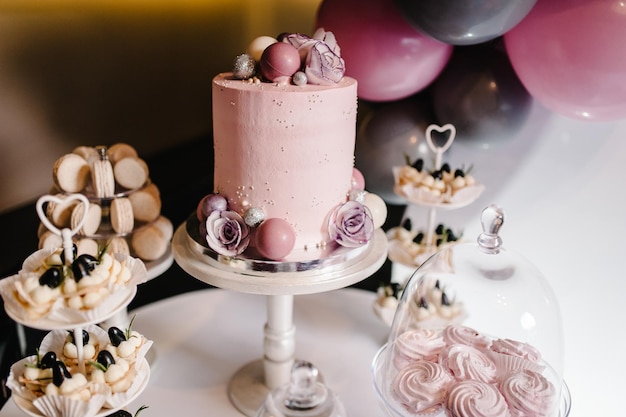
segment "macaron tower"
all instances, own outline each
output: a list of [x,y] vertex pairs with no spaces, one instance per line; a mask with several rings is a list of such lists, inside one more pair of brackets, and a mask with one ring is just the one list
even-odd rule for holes
[[[46,206],[45,211],[47,217],[57,228],[74,227],[78,220],[87,212],[85,221],[75,237],[78,255],[85,253],[94,256],[106,245],[111,252],[135,256],[146,262],[157,261],[167,256],[173,231],[172,223],[161,214],[162,203],[159,189],[150,179],[148,166],[133,147],[125,143],[117,143],[110,146],[79,146],[71,152],[60,157],[53,166],[52,174],[54,185],[52,192],[62,201],[69,193],[81,193],[89,199],[88,207],[78,204],[51,203]],[[39,248],[60,247],[60,237],[41,227],[39,234]]]

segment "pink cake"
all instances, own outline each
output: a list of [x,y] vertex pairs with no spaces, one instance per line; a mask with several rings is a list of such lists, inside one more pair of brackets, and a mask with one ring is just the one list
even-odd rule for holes
[[[293,261],[314,259],[333,245],[353,247],[365,245],[372,236],[375,222],[367,200],[375,201],[378,208],[383,201],[363,191],[362,177],[353,168],[357,114],[357,81],[343,75],[344,65],[332,33],[320,30],[311,38],[304,35],[284,35],[264,48],[258,62],[251,55],[243,54],[236,58],[233,72],[219,74],[213,80],[212,91],[214,147],[215,157],[213,193],[200,203],[198,209],[201,231],[211,249],[223,255]],[[243,76],[240,71],[242,67],[248,69]]]

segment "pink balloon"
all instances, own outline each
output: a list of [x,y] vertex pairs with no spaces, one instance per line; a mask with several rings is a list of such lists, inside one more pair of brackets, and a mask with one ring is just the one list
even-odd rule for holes
[[505,35],[506,48],[515,71],[529,93],[550,110],[569,117],[586,120],[609,121],[626,117],[626,47],[624,43],[626,36],[626,7],[619,0],[539,0],[526,18]]
[[420,33],[409,24],[396,9],[392,1],[386,0],[324,0],[319,8],[316,25],[334,33],[346,64],[346,74],[358,80],[358,96],[363,99],[373,101],[392,101],[407,97],[425,88],[437,77],[448,61],[452,52],[453,46],[435,40]]

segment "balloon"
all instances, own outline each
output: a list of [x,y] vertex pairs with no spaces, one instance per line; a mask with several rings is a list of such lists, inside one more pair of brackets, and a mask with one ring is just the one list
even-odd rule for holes
[[360,118],[358,125],[355,152],[355,166],[364,174],[366,190],[379,196],[388,203],[398,205],[406,205],[407,201],[393,192],[394,182],[392,167],[406,164],[405,155],[412,161],[421,158],[431,158],[432,154],[427,147],[424,133],[427,127],[434,119],[430,105],[430,98],[424,92],[409,98],[393,102],[383,103],[359,103],[359,110]]
[[346,74],[358,80],[358,96],[364,100],[375,101],[392,101],[408,97],[420,91],[432,82],[439,74],[447,62],[452,52],[452,47],[422,34],[406,22],[393,5],[386,0],[324,0],[320,6],[317,17],[316,25],[334,33],[346,64]]
[[471,45],[486,42],[502,35],[519,23],[530,12],[537,0],[427,0],[395,0],[396,5],[407,20],[424,33],[440,41],[455,45]]
[[485,44],[462,47],[456,49],[447,67],[432,85],[433,105],[435,114],[439,124],[452,123],[456,128],[458,141],[462,140],[485,147],[489,147],[503,140],[511,138],[524,124],[530,112],[532,99],[517,77],[499,40]]
[[626,48],[623,43],[626,38],[626,7],[621,0],[541,0],[520,24],[505,35],[505,45],[514,69],[529,93],[547,108],[557,113],[576,119],[600,121],[610,121],[626,117]]

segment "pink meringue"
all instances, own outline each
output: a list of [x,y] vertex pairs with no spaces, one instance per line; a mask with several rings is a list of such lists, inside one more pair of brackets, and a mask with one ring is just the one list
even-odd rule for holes
[[507,405],[503,396],[494,385],[478,381],[467,380],[458,383],[451,388],[447,401],[447,406],[451,417],[511,417]]
[[510,408],[512,417],[540,417],[549,416],[552,412],[555,405],[556,393],[554,385],[539,373],[531,370],[522,370],[522,371],[511,373],[500,383],[499,388]]
[[443,403],[451,387],[455,382],[454,378],[441,366],[437,363],[426,361],[418,361],[400,370],[394,379],[392,386],[394,394],[397,400],[410,412],[419,413],[430,409]]
[[429,329],[418,328],[418,329],[409,330],[400,335],[397,339],[395,345],[394,365],[397,369],[401,369],[414,361],[421,360],[426,360],[437,361],[438,354],[446,345],[440,332]]
[[486,349],[491,342],[488,337],[469,327],[460,325],[450,325],[443,329],[443,337],[448,345],[457,344],[465,344],[480,349]]
[[455,344],[445,348],[439,355],[439,362],[444,368],[449,370],[456,379],[461,380],[475,380],[487,383],[495,383],[497,375],[497,369],[495,364],[486,354],[475,348],[467,345]]

